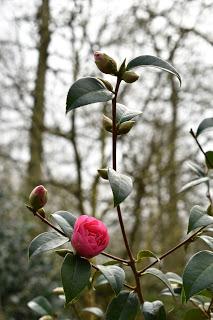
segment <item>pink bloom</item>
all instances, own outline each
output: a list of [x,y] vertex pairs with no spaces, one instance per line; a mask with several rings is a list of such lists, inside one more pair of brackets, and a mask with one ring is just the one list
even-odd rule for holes
[[104,59],[104,54],[100,51],[95,51],[94,54],[95,61],[100,61]]
[[40,186],[35,187],[32,191],[29,197],[29,201],[31,206],[36,210],[37,210],[43,207],[47,202],[47,191],[44,187],[43,185],[38,185]]
[[97,255],[103,251],[107,246],[109,242],[109,235],[106,227],[103,222],[95,218],[85,215],[81,215],[75,222],[73,235],[71,241],[72,245],[78,254],[86,258],[91,258]]

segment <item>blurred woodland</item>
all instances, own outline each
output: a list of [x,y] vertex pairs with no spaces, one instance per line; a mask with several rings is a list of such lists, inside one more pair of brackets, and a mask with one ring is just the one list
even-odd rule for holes
[[[88,214],[103,220],[110,230],[111,244],[107,251],[125,257],[125,249],[122,245],[117,216],[113,210],[111,190],[107,182],[99,178],[96,170],[110,165],[111,134],[103,130],[102,115],[110,112],[109,104],[94,104],[65,115],[66,95],[71,84],[78,78],[86,76],[102,76],[94,64],[93,53],[97,49],[106,52],[120,64],[125,57],[129,60],[141,54],[153,54],[172,63],[181,75],[183,83],[180,89],[176,78],[148,67],[139,70],[140,78],[135,84],[122,86],[119,102],[142,111],[141,119],[129,135],[118,139],[118,160],[120,171],[133,177],[134,190],[123,206],[124,218],[131,245],[136,254],[141,248],[151,250],[157,254],[163,253],[177,243],[184,236],[190,208],[196,204],[207,206],[204,189],[194,188],[185,193],[178,193],[182,185],[193,177],[193,173],[187,165],[188,160],[202,162],[203,158],[189,133],[190,128],[196,128],[200,121],[211,114],[213,71],[213,41],[212,24],[213,4],[211,0],[130,1],[66,0],[62,1],[46,0],[33,1],[19,0],[1,0],[0,63],[0,179],[0,320],[38,319],[27,306],[27,302],[38,295],[50,296],[53,288],[60,285],[59,265],[62,258],[51,255],[34,259],[29,266],[27,248],[31,239],[46,228],[25,207],[29,193],[37,184],[42,184],[48,189],[49,197],[47,212],[67,210],[76,214]],[[185,257],[181,248],[175,255],[166,260],[166,271],[181,272]],[[149,285],[144,282],[147,295],[158,297],[163,286],[150,281]],[[104,305],[105,293],[99,292],[96,303]],[[203,138],[204,150],[208,145],[208,136]],[[91,297],[84,297],[89,307]],[[193,250],[193,243],[187,250]],[[114,81],[112,76],[105,79]]]

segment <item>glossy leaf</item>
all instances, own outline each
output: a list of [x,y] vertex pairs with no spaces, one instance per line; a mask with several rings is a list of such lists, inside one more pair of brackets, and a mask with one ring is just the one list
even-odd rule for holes
[[164,306],[162,302],[158,300],[151,302],[144,302],[143,306],[141,306],[141,310],[144,316],[144,320],[166,320],[166,314]]
[[183,275],[183,284],[186,300],[186,302],[189,298],[212,285],[213,285],[213,252],[209,251],[201,251],[197,253],[188,261],[188,262],[184,270]]
[[145,258],[151,257],[157,259],[160,263],[160,260],[157,256],[157,255],[152,252],[148,250],[142,250],[138,252],[137,257],[137,262],[138,262]]
[[187,162],[187,164],[190,168],[192,170],[200,177],[204,177],[205,176],[205,172],[202,167],[195,163],[191,161]]
[[132,190],[133,185],[132,184],[132,179],[126,175],[120,174],[114,170],[110,168],[108,170],[108,176],[110,185],[113,193],[114,199],[114,206],[118,206],[121,202],[125,200],[131,192]]
[[197,308],[198,309],[191,309],[187,311],[184,317],[184,320],[203,320],[208,319],[203,313],[201,310]]
[[106,313],[106,320],[134,320],[136,316],[139,304],[137,294],[133,292],[125,291],[121,291],[117,296],[113,298],[111,302],[108,306]]
[[168,272],[165,274],[167,278],[171,283],[180,284],[182,285],[182,278],[177,274],[172,272]]
[[168,72],[176,76],[181,84],[181,78],[179,74],[173,66],[169,63],[157,57],[149,55],[143,55],[135,58],[129,62],[126,69],[129,70],[139,66],[144,67],[146,66],[155,67]]
[[200,134],[208,129],[211,130],[213,130],[213,118],[207,118],[203,120],[199,125],[196,133],[196,137],[198,137]]
[[52,307],[48,300],[44,297],[43,296],[39,296],[35,298],[27,303],[28,307],[32,310],[38,314],[42,316],[43,315],[52,314]]
[[206,158],[207,156],[206,163],[207,167],[210,169],[212,169],[213,167],[213,151],[207,151],[206,153],[205,151]]
[[102,310],[100,308],[96,307],[90,307],[82,309],[82,312],[87,312],[92,314],[100,318],[103,318],[104,314]]
[[62,265],[61,272],[62,283],[66,299],[66,305],[79,295],[82,290],[86,287],[89,281],[90,276],[91,272],[91,267],[89,261],[78,256],[77,255],[67,254],[64,260]]
[[213,237],[205,235],[202,235],[198,237],[205,242],[209,247],[212,251],[213,249]]
[[47,251],[52,250],[64,244],[69,241],[69,238],[63,236],[56,232],[45,232],[41,234],[40,234],[35,238],[34,238],[30,244],[29,249],[29,258],[31,258],[31,257]]
[[53,219],[58,223],[58,224],[69,239],[71,238],[73,231],[74,226],[76,219],[76,218],[72,213],[65,211],[58,211],[52,214]]
[[108,266],[98,265],[97,267],[107,280],[114,291],[117,294],[122,290],[124,281],[125,279],[125,273],[123,269],[117,266],[111,265],[113,266]]
[[213,217],[208,215],[206,210],[201,207],[197,205],[191,209],[189,220],[188,229],[187,233],[188,233],[197,228],[200,227],[209,226],[207,225],[213,224]]
[[179,192],[182,192],[187,190],[190,189],[190,188],[205,182],[205,184],[208,180],[209,182],[209,177],[205,176],[207,177],[203,177],[195,179],[186,184],[181,188]]
[[146,270],[142,275],[148,274],[152,275],[156,277],[164,283],[173,295],[174,295],[174,292],[172,287],[169,281],[164,273],[158,269],[154,268],[150,268]]
[[117,123],[121,124],[122,123],[133,119],[138,116],[142,114],[142,112],[140,111],[128,109],[127,107],[121,104],[117,103],[116,108],[116,119]]
[[97,79],[93,77],[87,77],[77,80],[70,88],[67,96],[66,107],[66,112],[68,112],[76,108],[86,105],[99,102],[104,102],[108,101],[112,99],[113,95],[110,91],[108,91],[103,83]]

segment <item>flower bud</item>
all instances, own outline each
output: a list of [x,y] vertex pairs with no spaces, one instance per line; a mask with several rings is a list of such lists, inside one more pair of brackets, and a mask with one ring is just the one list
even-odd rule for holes
[[111,119],[104,115],[103,116],[103,125],[105,130],[109,132],[112,132],[112,128],[113,124]]
[[112,84],[108,81],[104,79],[100,78],[96,78],[101,81],[110,92],[113,92],[113,88]]
[[74,229],[71,241],[73,247],[76,251],[76,253],[83,257],[87,258],[91,258],[96,256],[104,250],[107,246],[109,242],[109,236],[108,231],[106,227],[103,222],[93,217],[85,215],[81,215],[75,222]]
[[42,208],[38,210],[37,210],[40,215],[44,218],[45,218],[46,214],[44,209]]
[[106,180],[108,180],[108,169],[102,168],[104,169],[98,169],[98,172],[101,177]]
[[113,59],[109,56],[107,54],[103,53],[100,51],[96,51],[94,54],[95,62],[97,66],[100,71],[106,74],[116,75],[117,73],[117,65],[114,59]]
[[207,214],[211,216],[213,216],[213,208],[211,204],[210,204],[207,209]]
[[132,83],[138,80],[139,79],[139,75],[136,73],[132,71],[125,71],[122,77],[123,80],[127,83]]
[[134,126],[135,122],[136,121],[126,121],[122,123],[121,123],[118,128],[117,133],[118,135],[127,134],[131,129]]
[[29,197],[29,202],[33,209],[38,210],[42,208],[47,202],[47,191],[44,187],[43,185],[38,185],[40,186],[35,187],[32,191]]

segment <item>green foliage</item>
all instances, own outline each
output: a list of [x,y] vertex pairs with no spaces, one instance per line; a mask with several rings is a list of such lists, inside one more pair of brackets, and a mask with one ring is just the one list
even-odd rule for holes
[[93,77],[86,77],[76,81],[70,88],[67,96],[66,107],[66,112],[68,112],[76,108],[86,105],[99,102],[104,102],[108,101],[112,99],[113,95],[110,91],[106,89],[105,85],[100,81],[97,79]]
[[121,104],[118,103],[116,107],[116,120],[118,124],[120,124],[127,121],[134,119],[142,114],[142,112],[140,111],[129,109],[125,106]]
[[200,292],[201,290],[206,289],[210,286],[211,286],[213,281],[212,277],[213,271],[213,253],[209,251],[202,251],[195,254],[195,255],[191,257],[186,266],[183,273],[183,284],[185,295],[186,301],[191,297],[196,294]]
[[104,313],[103,312],[100,308],[96,307],[90,307],[82,309],[82,312],[90,313],[100,318],[103,318],[104,317]]
[[144,275],[148,274],[152,275],[156,277],[164,283],[168,288],[173,295],[174,295],[174,292],[172,287],[166,276],[161,270],[154,268],[150,268],[146,270],[142,275]]
[[138,252],[137,257],[137,262],[139,262],[145,258],[151,257],[157,259],[160,263],[160,259],[157,257],[158,256],[149,250],[142,250]]
[[64,244],[69,241],[69,238],[63,236],[56,232],[45,232],[35,237],[30,244],[29,249],[29,258],[30,258],[41,253],[52,250]]
[[133,69],[133,68],[141,66],[141,67],[148,66],[155,67],[173,74],[174,75],[176,75],[181,85],[181,78],[179,74],[172,65],[165,61],[157,57],[149,55],[142,55],[144,56],[139,56],[130,61],[127,65],[127,70]]
[[52,214],[53,219],[58,223],[62,230],[69,239],[71,238],[73,232],[74,226],[76,219],[76,218],[72,213],[65,211],[58,211]]
[[200,309],[191,309],[187,311],[184,317],[184,320],[203,320],[208,319]]
[[144,316],[144,319],[147,320],[166,320],[166,314],[164,306],[162,302],[158,300],[157,301],[149,302],[145,301],[143,305],[142,307],[141,305],[141,310]]
[[204,227],[213,224],[213,217],[212,217],[208,215],[206,210],[197,205],[191,209],[190,214],[187,233],[188,233],[200,227]]
[[197,137],[202,133],[207,130],[213,130],[213,118],[207,118],[203,120],[199,125],[197,129],[196,136]]
[[64,291],[66,299],[66,304],[70,303],[73,299],[77,297],[86,286],[88,285],[91,272],[91,266],[88,260],[82,258],[77,255],[67,254],[63,262],[61,270],[61,277]]
[[210,236],[204,235],[200,235],[202,236],[197,237],[202,240],[208,245],[211,250],[213,250],[213,238]]
[[126,199],[131,192],[132,190],[132,179],[129,177],[125,175],[117,173],[116,171],[110,168],[108,170],[108,176],[110,185],[113,193],[114,201],[114,206],[117,206]]
[[39,315],[48,315],[48,314],[52,315],[52,307],[48,300],[44,297],[43,296],[39,296],[33,299],[34,300],[29,301],[27,305],[31,309]]
[[134,320],[137,313],[138,308],[139,304],[137,294],[133,292],[125,291],[125,290],[120,292],[117,296],[113,298],[107,309],[106,314],[106,320]]
[[122,289],[125,278],[125,273],[123,269],[117,266],[111,265],[113,266],[104,266],[98,265],[97,267],[107,280],[117,296]]
[[213,151],[207,151],[206,153],[205,151],[206,159],[206,166],[210,169],[212,169],[213,167]]
[[182,192],[187,190],[191,188],[192,187],[196,186],[202,183],[207,183],[205,182],[209,181],[209,177],[205,176],[207,177],[203,177],[195,179],[191,181],[182,187],[179,192]]

